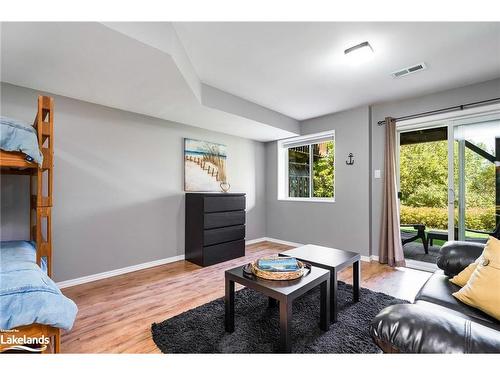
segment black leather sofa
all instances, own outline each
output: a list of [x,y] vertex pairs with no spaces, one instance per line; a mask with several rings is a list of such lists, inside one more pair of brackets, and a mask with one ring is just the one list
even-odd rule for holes
[[376,344],[386,353],[500,353],[500,322],[477,309],[467,306],[450,295],[461,288],[451,283],[448,279],[458,273],[480,256],[484,248],[485,244],[456,241],[449,241],[441,248],[437,263],[440,270],[436,271],[421,289],[415,298],[414,304],[400,304],[387,307],[378,314],[371,323],[370,332]]

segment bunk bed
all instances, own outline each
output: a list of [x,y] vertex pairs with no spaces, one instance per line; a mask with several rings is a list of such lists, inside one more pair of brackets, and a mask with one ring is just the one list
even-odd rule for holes
[[[60,353],[60,329],[71,329],[76,316],[77,308],[73,301],[65,297],[51,279],[52,273],[52,203],[53,181],[53,125],[54,103],[53,98],[39,95],[37,112],[32,126],[13,119],[2,117],[1,121],[2,129],[0,136],[0,171],[2,175],[25,175],[29,177],[30,191],[30,241],[2,241],[0,247],[0,328],[4,337],[15,338],[33,337],[38,344],[33,346],[34,350],[40,350],[44,346],[48,347],[44,352]],[[0,342],[0,352],[12,347],[11,343],[4,344]],[[40,344],[42,337],[48,338],[47,342]]]

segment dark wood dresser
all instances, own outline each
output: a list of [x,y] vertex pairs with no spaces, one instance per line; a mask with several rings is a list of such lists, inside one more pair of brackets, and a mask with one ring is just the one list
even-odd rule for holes
[[186,193],[185,218],[185,259],[201,266],[208,266],[245,255],[245,193]]

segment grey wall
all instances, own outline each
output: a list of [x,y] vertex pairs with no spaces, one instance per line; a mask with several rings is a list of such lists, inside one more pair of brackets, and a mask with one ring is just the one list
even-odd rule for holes
[[388,116],[393,117],[398,117],[463,104],[500,97],[500,79],[490,81],[410,99],[384,103],[371,106],[372,114],[371,128],[372,134],[372,145],[371,149],[372,165],[371,180],[372,178],[372,254],[378,255],[379,251],[380,224],[382,208],[382,179],[373,179],[373,170],[380,169],[383,174],[384,126],[377,126],[377,122]]
[[[247,192],[247,240],[266,236],[265,191],[265,145],[261,143],[92,104],[54,95],[55,101],[55,159],[53,225],[54,277],[56,282],[183,254],[184,245],[183,138],[187,137],[223,143],[228,146],[228,175],[233,191]],[[28,239],[28,201],[27,178],[22,176],[8,176],[1,179],[1,239]],[[31,122],[35,114],[37,91],[1,83],[1,114]]]
[[[383,129],[375,123],[387,116],[395,117],[500,96],[500,79],[416,98],[359,108],[301,122],[302,135],[334,129],[336,133],[336,203],[277,201],[277,151],[275,142],[265,144],[56,96],[55,139],[54,234],[54,264],[56,281],[60,281],[182,254],[184,250],[184,237],[182,145],[183,137],[199,138],[227,144],[230,159],[228,167],[232,191],[247,191],[247,240],[265,236],[301,243],[313,243],[351,250],[366,255],[378,255],[379,225],[381,212],[382,180],[373,179],[373,169],[383,169]],[[1,176],[1,239],[23,239],[28,237],[28,194],[26,178],[21,176]],[[2,114],[32,122],[37,92],[2,83]],[[348,152],[355,154],[355,166],[346,166],[345,162]]]
[[[369,256],[369,240],[370,232],[369,217],[369,146],[369,107],[362,107],[355,109],[305,121],[301,123],[301,133],[306,134],[335,129],[335,152],[336,164],[335,178],[336,202],[330,203],[282,201],[277,201],[277,149],[276,142],[268,143],[266,147],[267,157],[267,235],[273,238],[302,243],[311,243],[354,251]],[[345,161],[349,152],[354,153],[356,163],[352,166],[346,166]]]
[[[477,101],[500,97],[500,79],[490,81],[410,99],[377,104],[367,107],[363,107],[301,122],[301,133],[305,134],[334,129],[336,134],[336,203],[277,201],[277,155],[276,142],[268,143],[266,147],[267,159],[267,236],[274,238],[301,243],[313,243],[341,248],[358,252],[364,255],[378,255],[378,249],[382,200],[382,179],[374,179],[374,169],[383,170],[384,128],[376,125],[387,116],[397,117]],[[346,166],[344,161],[349,151],[354,153],[356,162],[352,167]]]

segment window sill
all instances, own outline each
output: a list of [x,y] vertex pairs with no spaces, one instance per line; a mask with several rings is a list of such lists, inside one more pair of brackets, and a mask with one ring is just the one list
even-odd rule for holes
[[278,198],[278,201],[289,201],[302,202],[321,203],[335,203],[335,198]]

